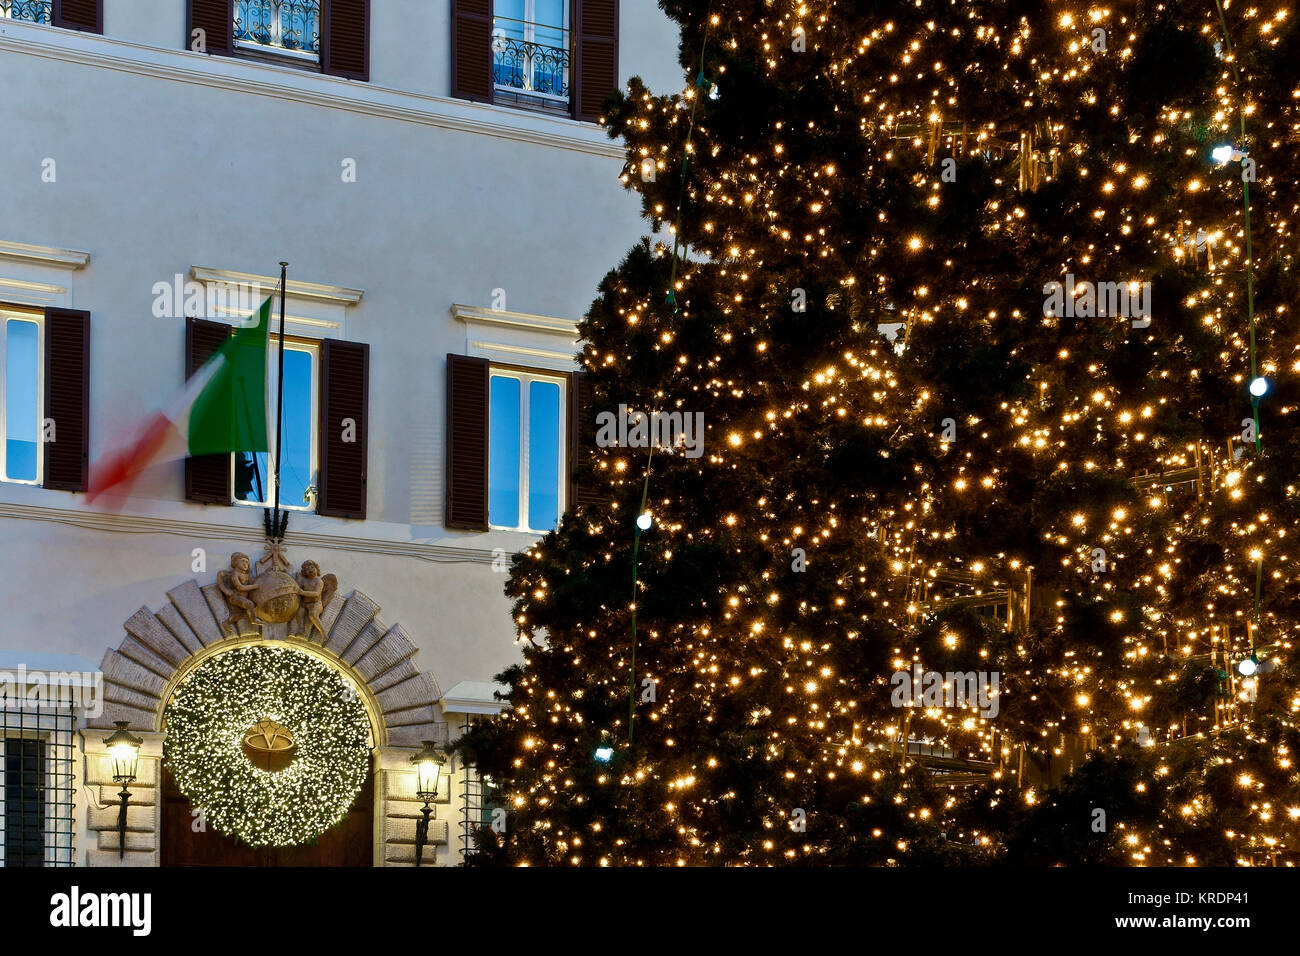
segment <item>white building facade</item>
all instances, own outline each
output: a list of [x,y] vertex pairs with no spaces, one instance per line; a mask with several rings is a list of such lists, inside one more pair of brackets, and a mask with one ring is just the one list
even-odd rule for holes
[[[442,745],[472,718],[499,710],[491,678],[517,658],[504,581],[508,558],[551,527],[568,504],[577,324],[603,276],[644,231],[636,198],[619,183],[625,157],[594,118],[614,85],[640,74],[654,90],[680,89],[676,27],[648,0],[0,0],[0,542],[0,729],[3,735],[0,842],[4,865],[413,864],[423,806],[411,760],[426,739]],[[296,673],[345,689],[364,714],[365,777],[342,824],[288,849],[248,845],[284,807],[265,811],[233,840],[228,823],[208,825],[205,795],[173,771],[203,751],[168,733],[168,709],[227,664],[268,647]],[[281,498],[288,531],[272,545],[264,527],[275,453],[225,455],[159,465],[140,473],[124,500],[86,502],[90,466],[125,445],[265,296],[276,294],[281,260],[287,263]],[[270,793],[291,773],[330,782],[318,727],[291,725],[305,701],[259,712],[258,727],[208,727],[257,768]],[[447,764],[431,812],[422,864],[456,864],[489,811],[471,767]],[[120,802],[105,738],[121,720],[142,742],[121,843]],[[305,573],[314,561],[327,582],[313,630],[306,599],[271,592]],[[257,623],[227,599],[235,554],[248,555]],[[288,770],[261,766],[278,747],[293,755]]]

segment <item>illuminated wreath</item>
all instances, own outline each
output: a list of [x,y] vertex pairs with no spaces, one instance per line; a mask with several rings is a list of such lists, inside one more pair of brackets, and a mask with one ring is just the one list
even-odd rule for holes
[[201,663],[177,689],[165,712],[164,757],[179,786],[206,823],[253,846],[289,846],[307,843],[342,820],[366,781],[369,767],[369,722],[365,708],[351,683],[323,661],[293,648],[256,646],[232,650]]

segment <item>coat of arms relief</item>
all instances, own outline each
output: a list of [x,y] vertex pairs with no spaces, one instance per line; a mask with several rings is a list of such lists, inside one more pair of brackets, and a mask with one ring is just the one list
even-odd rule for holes
[[223,629],[235,635],[240,633],[239,622],[245,621],[254,628],[289,622],[288,634],[310,640],[316,632],[323,644],[327,637],[319,615],[337,591],[338,585],[335,574],[322,574],[317,561],[304,560],[295,576],[281,541],[269,540],[264,557],[253,567],[247,554],[238,551],[232,555],[229,568],[218,573],[218,586],[231,613],[222,623]]

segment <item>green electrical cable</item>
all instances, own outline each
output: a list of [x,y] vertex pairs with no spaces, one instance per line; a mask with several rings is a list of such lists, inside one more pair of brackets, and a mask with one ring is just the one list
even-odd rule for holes
[[[636,632],[637,590],[639,547],[642,529],[637,523],[634,542],[632,584],[631,626],[632,630],[630,669],[629,700],[628,745],[632,746],[635,708],[636,667],[636,651],[637,645]],[[651,445],[647,462],[640,508],[637,514],[637,519],[645,512],[648,495],[648,487],[654,448]]]
[[[682,207],[689,165],[691,139],[695,120],[695,112],[703,93],[696,94],[691,110],[683,157],[679,195],[674,224],[674,244],[667,303],[674,305],[674,314],[679,310],[674,293],[680,243]],[[632,578],[631,639],[629,698],[628,744],[632,745],[634,738],[637,639],[636,634],[637,584],[639,565],[639,546],[642,530],[637,524],[634,540]],[[697,83],[697,90],[703,90],[703,71],[708,39],[712,0],[710,0],[705,17],[705,24]],[[652,445],[647,462],[640,509],[636,518],[645,513],[653,453]]]
[[696,110],[704,93],[704,64],[708,40],[712,0],[710,0],[706,13],[703,40],[701,50],[700,65],[696,80],[697,93],[692,104],[684,148],[679,195],[674,223],[674,240],[669,289],[666,298],[667,303],[674,306],[674,314],[679,310],[675,294],[675,285],[678,262],[678,252],[680,244],[682,209],[687,178]]
[[[1249,181],[1243,176],[1244,225],[1246,249],[1246,267],[1251,382],[1257,378],[1256,335],[1253,295],[1253,270],[1254,266],[1251,236]],[[1232,70],[1239,95],[1239,115],[1241,130],[1241,151],[1244,156],[1248,155],[1246,125],[1244,108],[1240,100],[1244,100],[1244,91],[1226,21],[1222,0],[1215,0],[1222,30],[1226,55]],[[1252,404],[1257,457],[1262,450],[1262,437],[1260,425],[1258,396],[1252,396]]]
[[[1251,233],[1249,181],[1242,175],[1246,253],[1246,267],[1251,383],[1257,378],[1256,334],[1253,295],[1253,272],[1254,268]],[[1244,92],[1227,25],[1222,0],[1215,0],[1217,11],[1220,19],[1226,54],[1233,73],[1239,96],[1239,115],[1241,130],[1241,153],[1248,156],[1245,112],[1242,103]],[[1261,599],[1263,557],[1261,552],[1257,565],[1253,620],[1254,626],[1251,630],[1251,652],[1253,658],[1256,653]],[[1259,397],[1252,394],[1252,405],[1255,434],[1256,457],[1262,453],[1262,434],[1260,426]]]

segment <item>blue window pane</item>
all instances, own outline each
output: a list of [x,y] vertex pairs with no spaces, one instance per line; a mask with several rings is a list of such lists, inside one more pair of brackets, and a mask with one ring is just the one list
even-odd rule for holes
[[493,11],[494,15],[499,18],[506,18],[522,22],[525,18],[525,0],[495,0]]
[[556,525],[559,513],[560,396],[559,384],[544,382],[531,382],[529,386],[529,526],[535,530],[552,530]]
[[513,527],[519,525],[520,428],[520,380],[508,377],[495,375],[491,378],[489,440],[489,524]]
[[286,349],[284,360],[284,403],[282,421],[282,435],[281,500],[284,504],[300,506],[306,504],[305,493],[311,482],[311,413],[312,409],[311,390],[313,357],[309,352]]
[[[564,18],[564,10],[565,4],[564,0],[535,0],[535,21],[539,26],[539,42],[550,42],[540,39],[541,26],[556,28],[561,28],[565,27]],[[552,34],[558,34],[558,30],[547,31]]]
[[11,319],[6,323],[5,362],[6,406],[5,436],[6,440],[6,477],[10,479],[32,481],[36,479],[38,426],[38,398],[37,381],[38,359],[38,328],[35,322]]
[[[286,347],[284,359],[284,397],[282,419],[282,455],[280,500],[282,505],[300,507],[306,504],[305,493],[311,482],[311,456],[312,438],[311,417],[312,403],[311,390],[313,357],[311,353]],[[264,452],[240,452],[235,455],[235,494],[239,501],[269,504],[273,498],[274,477],[270,467],[270,456]],[[273,392],[268,398],[273,404],[277,399]],[[267,436],[274,444],[274,432]]]

